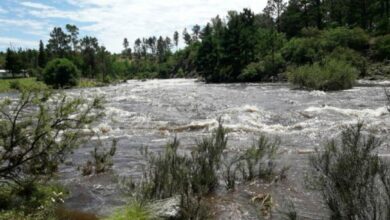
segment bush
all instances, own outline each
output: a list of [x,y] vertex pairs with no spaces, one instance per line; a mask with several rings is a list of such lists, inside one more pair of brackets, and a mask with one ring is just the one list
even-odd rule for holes
[[288,42],[286,44],[282,49],[282,53],[283,57],[287,62],[295,64],[301,64],[312,63],[318,61],[322,58],[324,53],[323,48],[323,43],[321,39],[316,37],[310,37],[306,38],[293,38]]
[[80,77],[79,71],[75,65],[70,61],[68,59],[62,58],[64,59],[55,59],[49,62],[46,66],[44,70],[43,80],[47,85],[51,85],[55,88],[62,88],[67,87],[76,86],[78,81]]
[[266,136],[262,135],[257,142],[253,144],[251,148],[247,149],[244,153],[240,158],[240,171],[244,180],[252,180],[255,178],[263,178],[267,179],[273,174],[275,165],[272,160],[273,160],[280,143],[279,139],[271,142]]
[[268,80],[272,77],[274,77],[283,70],[285,63],[284,59],[283,58],[280,53],[277,53],[273,58],[273,60],[271,55],[266,56],[262,61],[256,63],[252,63],[247,66],[237,78],[240,81],[246,82],[250,82],[264,80]]
[[367,68],[368,62],[366,58],[364,57],[358,52],[354,50],[348,48],[340,47],[336,47],[332,52],[326,59],[330,59],[341,60],[346,62],[350,64],[358,70],[360,74],[358,74],[362,77],[366,76],[367,72]]
[[46,175],[49,177],[54,173],[59,165],[65,158],[83,139],[86,135],[80,131],[101,116],[102,102],[97,98],[90,102],[80,99],[75,99],[71,100],[64,95],[57,95],[58,101],[50,101],[53,97],[51,93],[47,92],[30,92],[22,92],[18,100],[12,100],[6,99],[0,102],[0,145],[6,151],[0,151],[0,177],[2,180],[0,184],[20,184],[26,181],[36,180]]
[[148,220],[155,219],[150,211],[147,206],[135,201],[134,201],[127,205],[123,208],[116,211],[110,216],[107,218],[104,219],[106,220],[130,220],[128,219],[135,220]]
[[359,51],[363,51],[367,49],[368,49],[369,41],[369,36],[363,29],[359,28],[350,29],[345,27],[340,27],[332,29],[331,29],[324,31],[323,36],[325,45],[328,51],[330,51],[337,47],[345,47],[353,49]]
[[390,59],[390,34],[382,36],[376,38],[374,43],[373,48],[374,57],[379,60],[381,60]]
[[325,145],[324,151],[319,152],[310,158],[310,163],[312,168],[311,177],[311,185],[315,186],[320,190],[331,213],[331,219],[350,219],[348,220],[365,219],[373,220],[380,219],[389,219],[390,189],[389,166],[382,161],[377,154],[377,150],[381,145],[381,141],[377,139],[374,135],[365,135],[363,131],[363,123],[358,123],[357,125],[348,127],[343,131],[339,140],[332,140]]
[[62,187],[57,186],[48,184],[36,183],[29,183],[21,186],[15,187],[8,185],[3,186],[0,190],[0,220],[17,219],[26,219],[37,220],[56,219],[54,212],[56,206],[62,204],[64,200],[63,200],[66,194]]
[[327,91],[340,90],[352,88],[354,84],[357,77],[357,70],[348,63],[342,60],[326,59],[324,64],[317,62],[311,65],[305,65],[297,68],[288,73],[288,79],[291,83],[299,86],[302,88]]
[[99,140],[93,151],[91,153],[93,160],[88,160],[81,168],[82,175],[85,176],[90,175],[94,173],[96,174],[103,173],[109,170],[113,165],[113,161],[112,159],[116,152],[117,139],[112,140],[112,144],[109,150],[104,148],[106,147],[105,146],[99,138]]

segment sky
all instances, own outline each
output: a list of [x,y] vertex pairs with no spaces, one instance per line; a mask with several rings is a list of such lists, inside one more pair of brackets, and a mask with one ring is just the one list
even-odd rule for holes
[[224,18],[229,10],[241,10],[247,7],[258,13],[265,7],[267,0],[25,0],[0,0],[0,50],[4,51],[7,47],[20,48],[37,48],[40,39],[46,42],[53,27],[63,27],[67,24],[73,24],[79,27],[81,36],[87,35],[97,37],[100,43],[112,52],[121,52],[123,40],[126,36],[132,46],[134,39],[151,36],[173,36],[174,31],[181,33],[184,28],[190,29],[194,24],[204,25],[212,18],[218,15]]

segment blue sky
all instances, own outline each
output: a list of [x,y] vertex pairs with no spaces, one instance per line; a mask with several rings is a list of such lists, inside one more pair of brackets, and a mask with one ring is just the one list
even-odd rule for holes
[[4,50],[9,47],[36,48],[40,39],[47,41],[51,30],[56,26],[64,27],[67,23],[79,26],[81,36],[90,35],[97,37],[100,43],[113,52],[121,52],[123,38],[127,37],[131,43],[138,37],[145,37],[153,35],[171,36],[176,29],[181,33],[184,28],[189,28],[195,24],[203,25],[218,14],[224,17],[229,10],[240,10],[245,7],[250,8],[256,12],[260,12],[266,4],[266,0],[25,0],[0,0],[0,50]]

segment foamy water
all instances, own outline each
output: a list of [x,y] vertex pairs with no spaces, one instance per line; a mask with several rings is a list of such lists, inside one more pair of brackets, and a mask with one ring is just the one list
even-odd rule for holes
[[[344,126],[364,121],[367,129],[388,142],[390,123],[390,116],[387,110],[383,87],[384,83],[360,82],[360,86],[350,90],[335,92],[309,91],[291,90],[287,84],[206,84],[190,79],[174,79],[170,80],[152,80],[144,82],[131,80],[124,84],[106,87],[67,91],[70,96],[78,97],[80,96],[91,99],[96,96],[104,95],[107,105],[104,118],[93,126],[96,132],[103,131],[100,138],[108,141],[113,138],[118,139],[118,152],[115,157],[114,174],[122,176],[139,175],[143,160],[138,153],[139,147],[147,146],[154,151],[161,151],[167,141],[176,136],[181,140],[183,151],[191,149],[196,139],[209,134],[218,124],[218,118],[222,120],[225,127],[229,129],[229,147],[232,151],[245,148],[261,133],[280,137],[285,152],[308,152],[315,148],[320,148],[325,141],[336,136]],[[62,181],[73,187],[74,193],[68,203],[70,207],[104,214],[124,200],[117,191],[113,176],[86,178],[81,178],[75,167],[83,163],[92,149],[93,142],[74,152],[72,165],[66,166],[62,174]],[[299,183],[301,164],[304,158],[293,154],[284,159],[293,163],[293,180]],[[389,153],[385,145],[381,149],[383,156]],[[315,219],[315,210],[305,216]],[[311,203],[315,204],[316,198],[308,194],[307,199],[314,199]],[[310,206],[302,200],[302,210]],[[95,185],[108,186],[98,190],[94,189]]]

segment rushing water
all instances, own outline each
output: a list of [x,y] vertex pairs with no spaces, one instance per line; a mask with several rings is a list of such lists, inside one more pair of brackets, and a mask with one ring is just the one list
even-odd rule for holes
[[[107,101],[106,116],[95,127],[96,131],[103,130],[100,138],[108,142],[112,138],[118,139],[118,148],[114,160],[113,173],[89,177],[82,177],[76,167],[86,161],[93,146],[91,143],[75,151],[72,158],[62,170],[60,178],[70,189],[71,195],[65,204],[70,208],[104,215],[110,212],[112,208],[126,203],[126,198],[120,190],[115,180],[120,176],[140,176],[144,161],[139,152],[140,146],[148,146],[151,151],[162,151],[165,143],[177,135],[182,144],[183,151],[190,150],[197,138],[207,135],[215,128],[219,117],[223,120],[224,126],[230,129],[229,138],[229,150],[233,152],[248,147],[260,133],[281,137],[282,148],[279,163],[285,166],[290,166],[287,183],[281,183],[276,186],[266,186],[256,187],[257,183],[253,183],[239,186],[237,191],[232,193],[220,193],[210,200],[216,200],[215,212],[222,219],[256,219],[256,205],[250,202],[250,198],[263,190],[272,191],[276,206],[283,207],[283,201],[290,200],[294,203],[300,216],[309,219],[321,219],[325,214],[319,195],[306,189],[304,185],[304,177],[307,166],[307,154],[302,153],[320,147],[325,141],[339,134],[342,127],[361,120],[368,124],[366,128],[384,139],[389,144],[390,117],[386,107],[383,85],[364,83],[354,89],[338,92],[330,92],[293,90],[286,84],[206,84],[190,79],[176,79],[172,80],[131,81],[114,86],[68,91],[71,96],[81,96],[87,98],[103,95]],[[385,154],[389,152],[385,143],[380,153]]]

